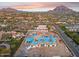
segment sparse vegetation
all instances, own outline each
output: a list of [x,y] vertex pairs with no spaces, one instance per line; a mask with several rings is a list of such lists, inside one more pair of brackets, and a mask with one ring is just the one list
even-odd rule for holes
[[17,39],[11,38],[10,44],[11,48],[11,56],[15,55],[14,54],[20,46],[23,40],[23,38],[19,39]]
[[79,45],[79,34],[76,32],[71,32],[66,29],[64,25],[60,27],[62,28],[61,29],[64,31],[65,31],[66,34],[75,41],[75,43]]

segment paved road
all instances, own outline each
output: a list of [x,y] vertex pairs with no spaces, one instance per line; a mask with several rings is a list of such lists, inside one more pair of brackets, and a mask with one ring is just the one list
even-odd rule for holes
[[14,55],[14,57],[23,57],[27,56],[28,51],[27,51],[25,43],[24,45],[24,40],[21,45]]
[[74,56],[79,57],[79,45],[78,45],[70,38],[64,33],[65,32],[61,30],[58,25],[54,25],[56,29],[59,33],[60,37],[61,37],[66,45],[69,49],[73,55]]

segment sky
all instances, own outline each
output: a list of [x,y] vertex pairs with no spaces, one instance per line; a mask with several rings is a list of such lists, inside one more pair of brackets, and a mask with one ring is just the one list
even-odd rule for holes
[[79,2],[0,2],[0,8],[13,8],[18,10],[27,11],[45,11],[52,10],[57,6],[63,5],[66,6],[71,9],[76,10],[74,11],[79,11]]

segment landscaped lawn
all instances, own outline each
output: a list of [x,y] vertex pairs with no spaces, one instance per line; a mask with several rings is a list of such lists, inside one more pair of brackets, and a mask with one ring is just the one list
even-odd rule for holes
[[60,26],[63,31],[65,31],[66,34],[75,41],[75,43],[79,45],[79,34],[76,32],[71,32],[66,29],[65,26]]

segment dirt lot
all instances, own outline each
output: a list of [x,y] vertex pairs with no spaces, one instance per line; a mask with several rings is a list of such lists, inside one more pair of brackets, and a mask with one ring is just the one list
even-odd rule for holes
[[56,44],[55,48],[54,46],[50,47],[39,47],[41,48],[38,47],[34,48],[30,48],[28,51],[27,47],[31,45],[29,44],[24,41],[22,43],[20,47],[16,52],[14,56],[19,56],[19,57],[23,56],[32,57],[52,57],[56,56],[63,57],[69,57],[73,55],[71,53],[66,46],[62,41],[63,40],[59,41],[57,38]]
[[47,47],[35,48],[28,50],[28,54],[26,54],[30,57],[50,57],[54,56],[67,57],[72,56],[70,52],[63,42],[59,43],[61,42],[57,41],[57,46],[55,47]]

